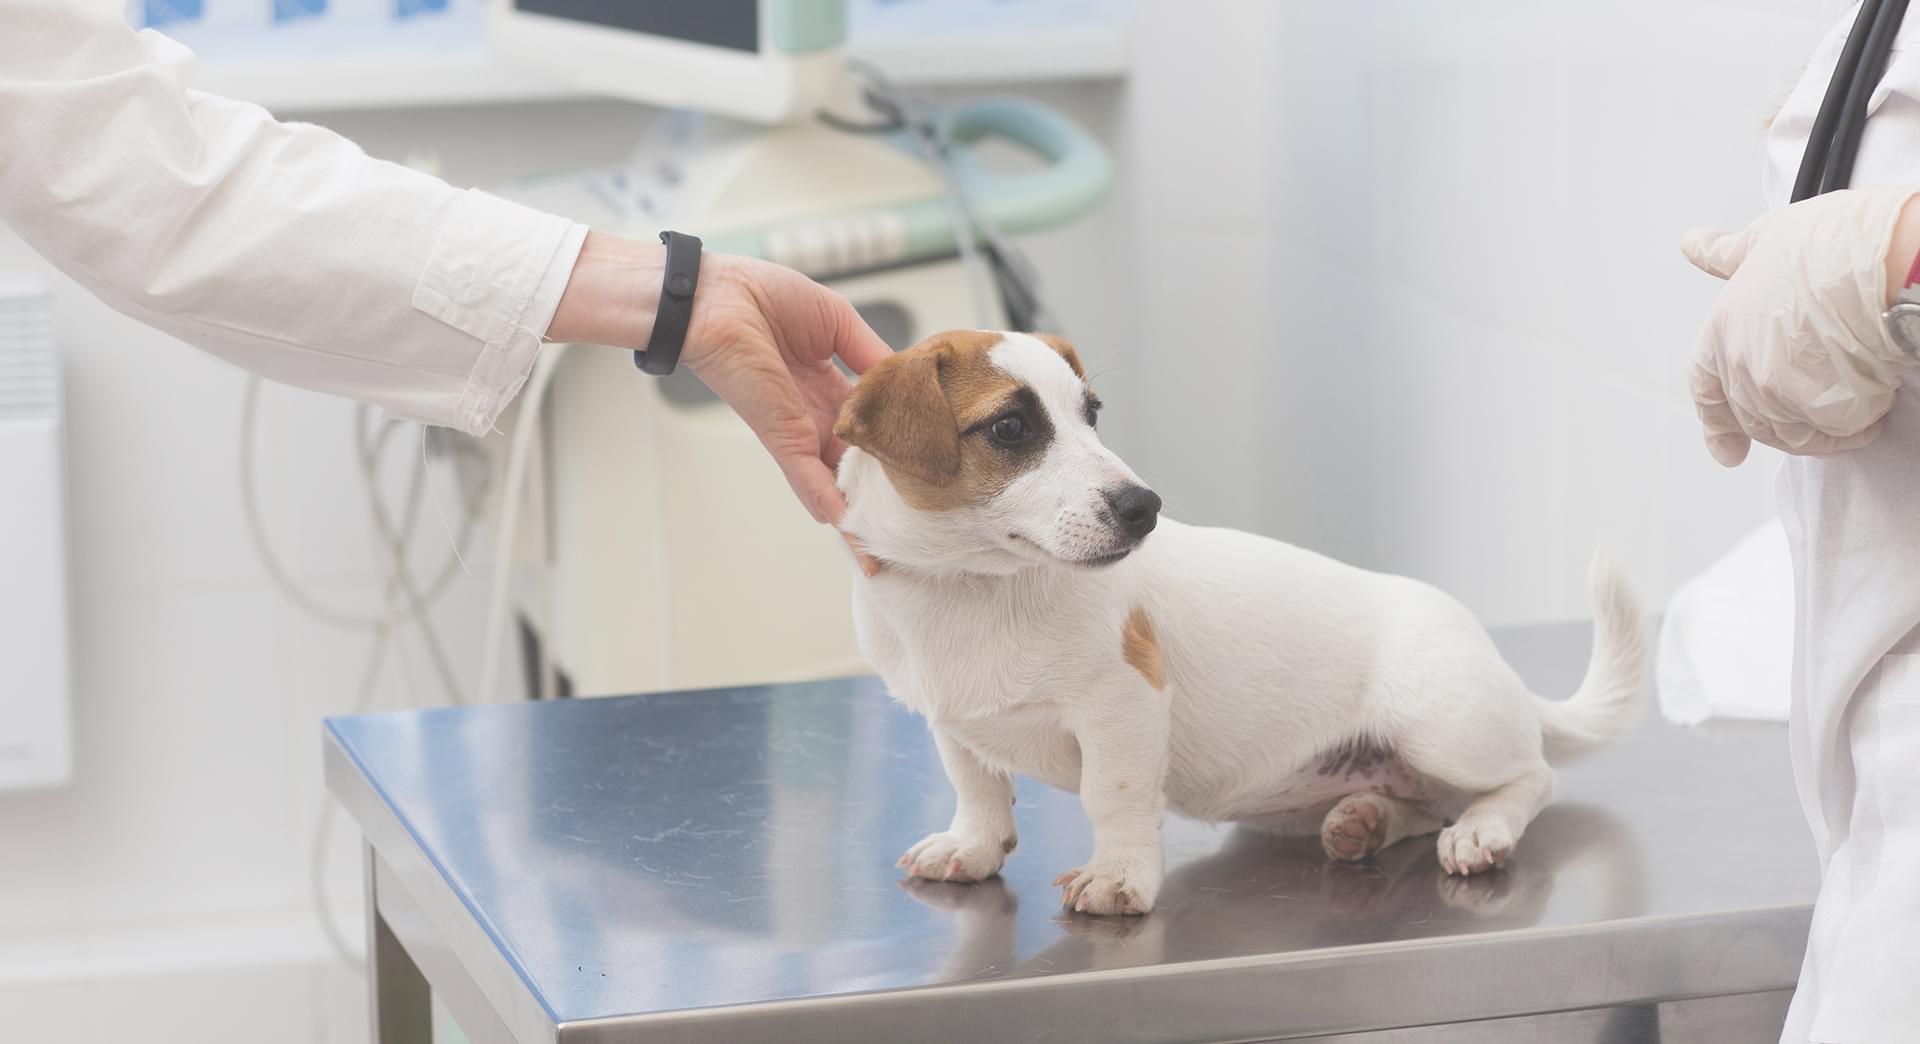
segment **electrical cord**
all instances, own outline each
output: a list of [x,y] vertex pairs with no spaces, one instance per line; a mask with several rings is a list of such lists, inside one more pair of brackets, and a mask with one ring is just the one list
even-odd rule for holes
[[1813,123],[1790,198],[1791,203],[1847,187],[1867,119],[1869,103],[1889,61],[1892,46],[1904,18],[1908,0],[1863,0],[1838,58],[1834,72]]
[[[404,599],[405,614],[417,628],[449,701],[458,704],[466,701],[429,612],[429,600],[414,581],[408,555],[422,481],[428,477],[424,457],[425,427],[421,426],[423,462],[409,488],[408,501],[400,528],[396,530],[381,498],[376,495],[378,480],[378,461],[387,437],[401,426],[399,421],[388,420],[381,425],[378,436],[369,438],[368,425],[373,410],[362,404],[357,410],[357,438],[362,475],[369,492],[367,503],[376,535],[388,556],[388,573]],[[458,541],[453,544],[454,555],[458,555]],[[478,512],[468,511],[467,518],[472,519]]]
[[558,365],[571,345],[553,343],[537,357],[532,372],[518,398],[518,412],[508,451],[507,465],[495,527],[492,556],[494,564],[485,623],[486,635],[481,661],[481,679],[477,694],[482,701],[493,699],[497,692],[501,657],[505,646],[512,572],[510,565],[519,519],[521,494],[546,394]]
[[[244,397],[241,430],[241,486],[244,511],[254,548],[276,586],[300,610],[329,625],[370,633],[371,642],[350,713],[366,713],[371,707],[390,652],[396,649],[401,627],[414,623],[450,701],[464,703],[464,697],[429,612],[450,587],[456,569],[465,569],[460,547],[470,539],[490,490],[485,482],[463,501],[457,536],[442,516],[442,530],[452,546],[447,560],[423,589],[410,563],[410,551],[423,500],[432,498],[433,480],[425,455],[426,426],[420,426],[422,450],[419,467],[413,472],[397,515],[390,507],[379,482],[379,464],[393,436],[407,426],[390,419],[374,425],[373,410],[362,405],[355,412],[355,444],[358,469],[379,553],[376,564],[383,578],[380,610],[370,613],[344,610],[327,604],[296,582],[275,550],[262,519],[255,476],[260,378],[249,377]],[[323,796],[310,850],[309,883],[313,907],[329,946],[348,967],[360,968],[365,961],[338,923],[326,887],[326,858],[338,809]]]
[[1845,109],[1828,158],[1828,171],[1821,184],[1822,193],[1843,189],[1848,186],[1867,118],[1870,98],[1885,72],[1894,40],[1903,20],[1908,0],[1882,0],[1876,13],[1846,97]]
[[[349,630],[370,630],[383,624],[393,624],[406,610],[396,609],[375,615],[329,606],[307,591],[292,576],[269,538],[260,510],[255,470],[258,400],[263,378],[248,376],[244,393],[240,438],[240,485],[243,510],[251,541],[262,564],[277,589],[292,602],[317,620]],[[472,524],[477,522],[477,511],[465,520],[453,551],[423,593],[426,601],[431,602],[443,595],[460,565],[458,547],[466,542]],[[369,498],[379,496],[379,491],[363,472],[363,484]]]
[[905,93],[874,65],[857,59],[848,61],[848,68],[867,82],[862,98],[881,118],[864,124],[824,111],[817,116],[829,126],[847,133],[881,134],[905,131],[921,156],[940,177],[946,192],[957,248],[972,289],[978,321],[984,326],[998,325],[989,308],[985,279],[989,272],[993,275],[1008,315],[1008,324],[1017,329],[1063,332],[1042,295],[1037,271],[1023,252],[977,204],[951,161],[956,144],[951,137],[951,121],[943,108],[928,97]]

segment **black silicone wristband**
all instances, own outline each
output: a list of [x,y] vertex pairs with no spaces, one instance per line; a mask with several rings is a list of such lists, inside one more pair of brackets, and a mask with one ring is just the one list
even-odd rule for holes
[[645,349],[634,353],[635,366],[650,374],[664,376],[674,371],[683,348],[690,322],[694,298],[698,282],[702,244],[699,237],[665,230],[659,236],[667,249],[665,271],[660,298],[652,331]]

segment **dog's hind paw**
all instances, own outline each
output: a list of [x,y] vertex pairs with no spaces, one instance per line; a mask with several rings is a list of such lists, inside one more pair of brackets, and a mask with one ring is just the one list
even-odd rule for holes
[[1473,815],[1470,811],[1457,822],[1441,831],[1438,838],[1438,855],[1443,868],[1448,874],[1469,875],[1481,873],[1503,866],[1511,855],[1515,845],[1514,833],[1505,821],[1497,816]]
[[1356,793],[1342,800],[1323,819],[1321,838],[1324,852],[1332,860],[1346,862],[1360,861],[1384,846],[1387,830],[1387,811],[1377,797],[1370,793]]
[[966,882],[983,880],[997,874],[1006,856],[1015,846],[1015,839],[1011,836],[1004,838],[973,837],[949,832],[939,832],[922,839],[898,860],[897,866],[908,871],[910,876],[937,881]]

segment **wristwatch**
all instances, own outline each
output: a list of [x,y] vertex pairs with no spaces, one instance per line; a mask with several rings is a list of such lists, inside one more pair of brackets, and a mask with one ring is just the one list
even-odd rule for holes
[[699,277],[702,241],[693,235],[664,230],[660,235],[661,242],[666,245],[665,272],[654,324],[647,347],[634,353],[634,363],[641,371],[658,376],[666,376],[675,370],[689,327]]
[[1911,359],[1920,361],[1920,284],[1920,260],[1917,256],[1893,304],[1883,314],[1883,322],[1890,339],[1897,348]]

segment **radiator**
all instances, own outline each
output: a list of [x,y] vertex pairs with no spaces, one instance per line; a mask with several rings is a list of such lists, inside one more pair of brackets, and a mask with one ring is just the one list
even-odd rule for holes
[[0,790],[62,784],[71,777],[70,664],[62,422],[58,360],[54,348],[49,298],[44,285],[0,275]]

